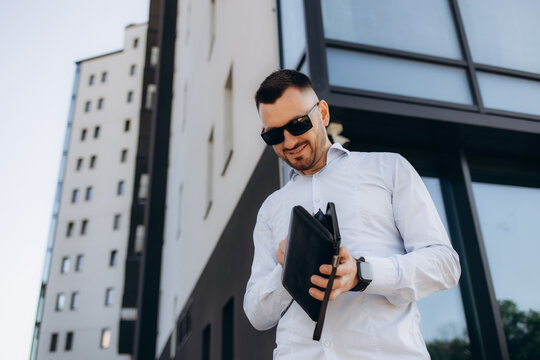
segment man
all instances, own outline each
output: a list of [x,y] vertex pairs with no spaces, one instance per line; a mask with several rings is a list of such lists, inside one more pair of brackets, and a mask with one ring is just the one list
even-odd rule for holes
[[[287,184],[269,196],[260,208],[254,233],[255,250],[251,276],[248,282],[244,302],[245,313],[255,328],[265,330],[277,325],[275,359],[424,359],[430,358],[418,326],[420,318],[416,301],[436,291],[456,286],[460,275],[459,259],[452,247],[432,201],[420,177],[408,162],[398,154],[349,152],[338,144],[331,144],[326,133],[330,118],[328,104],[317,97],[308,78],[295,70],[280,70],[269,75],[260,86],[254,98],[263,124],[262,137],[273,148],[277,155],[294,169]],[[321,341],[312,340],[314,323],[296,302],[291,303],[291,297],[280,283],[291,208],[299,204],[312,213],[325,208],[329,201],[335,202],[341,233],[341,260],[332,289]],[[315,273],[310,280],[315,285],[325,289],[328,280]],[[313,286],[309,293],[316,299],[323,300],[323,292]],[[320,267],[321,274],[329,275],[332,268],[327,264]]]

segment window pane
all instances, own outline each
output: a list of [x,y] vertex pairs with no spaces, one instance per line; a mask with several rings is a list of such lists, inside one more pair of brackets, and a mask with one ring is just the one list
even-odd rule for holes
[[49,351],[52,352],[56,351],[57,347],[58,338],[58,334],[57,333],[53,333],[51,336],[51,340],[49,348]]
[[117,252],[116,250],[112,250],[110,254],[109,266],[115,266],[117,262]]
[[79,299],[79,292],[73,292],[72,295],[70,309],[74,310],[78,309]]
[[64,293],[60,293],[57,295],[55,309],[57,311],[61,311],[64,309],[65,299],[65,295]]
[[304,4],[304,0],[280,0],[281,14],[281,21],[282,41],[284,68],[295,70],[306,48],[306,32],[305,25]]
[[496,297],[498,301],[509,351],[511,359],[536,359],[540,351],[540,288],[537,284],[540,277],[540,268],[538,264],[538,254],[540,250],[540,189],[495,184],[473,183],[473,191]]
[[105,304],[107,306],[109,306],[113,304],[114,289],[112,288],[108,288],[106,289]]
[[101,340],[100,344],[101,348],[105,349],[110,347],[111,339],[111,332],[109,328],[104,328],[106,329],[102,329]]
[[69,273],[70,261],[69,257],[63,257],[62,261],[61,272],[62,273]]
[[540,73],[540,23],[538,19],[540,12],[540,2],[536,0],[522,0],[518,1],[498,0],[486,0],[468,1],[458,0],[459,5],[473,59],[474,62],[533,72]]
[[505,110],[531,114],[540,115],[540,82],[536,81],[517,78],[509,76],[505,76],[482,72],[477,72],[478,79],[484,105],[489,108]]
[[323,24],[326,38],[426,54],[455,59],[462,59],[462,56],[448,0],[410,0],[406,1],[392,0],[370,0],[366,1],[346,0],[335,1],[327,0],[322,0]]
[[473,104],[466,75],[465,70],[458,68],[432,64],[418,61],[406,60],[390,57],[338,49],[328,48],[327,53],[328,70],[330,84],[339,86],[429,99],[466,104]]
[[65,350],[68,351],[72,350],[73,338],[73,332],[68,332],[66,335]]
[[75,269],[77,271],[82,271],[83,266],[84,262],[84,256],[82,255],[78,255],[77,257]]
[[[451,289],[438,292],[420,300],[417,304],[422,317],[420,324],[420,328],[429,351],[433,359],[471,359],[468,334],[459,285]],[[434,178],[422,177],[424,182],[432,198],[443,223],[448,232],[447,220],[440,185],[439,179]]]

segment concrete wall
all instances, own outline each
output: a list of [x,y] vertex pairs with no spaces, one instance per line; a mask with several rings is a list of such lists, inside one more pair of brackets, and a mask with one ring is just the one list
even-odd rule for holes
[[[224,0],[208,1],[185,0],[179,3],[174,82],[174,90],[164,243],[163,251],[158,328],[157,354],[160,354],[175,326],[175,321],[184,307],[226,226],[266,146],[259,136],[261,124],[252,98],[259,84],[270,72],[279,68],[277,14],[275,1]],[[227,128],[227,116],[231,116],[232,129]],[[228,80],[232,80],[232,88],[227,92]],[[228,158],[232,147],[232,157]],[[210,137],[213,145],[209,145]]]

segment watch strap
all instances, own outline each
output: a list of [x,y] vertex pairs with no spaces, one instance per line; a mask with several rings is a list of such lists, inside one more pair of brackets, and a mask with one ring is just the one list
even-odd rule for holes
[[350,291],[357,292],[361,292],[365,290],[371,282],[371,280],[363,279],[362,276],[360,263],[365,262],[365,258],[363,257],[359,257],[361,258],[356,259],[357,265],[357,270],[358,284],[354,287],[350,289]]

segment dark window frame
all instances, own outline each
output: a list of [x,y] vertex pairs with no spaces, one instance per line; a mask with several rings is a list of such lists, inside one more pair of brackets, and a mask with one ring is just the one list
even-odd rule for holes
[[75,272],[81,272],[83,268],[84,264],[84,255],[82,254],[78,254],[76,258],[75,265]]
[[88,231],[88,226],[89,220],[87,219],[83,219],[81,223],[80,234],[81,235],[86,235]]
[[64,310],[65,306],[65,293],[61,292],[57,294],[55,304],[55,310],[56,312],[60,312]]
[[57,351],[58,339],[58,333],[52,333],[49,347],[49,352],[55,352]]
[[76,167],[76,171],[80,171],[82,169],[83,163],[83,158],[81,157],[77,159]]
[[74,222],[70,221],[71,222],[68,222],[66,233],[66,237],[71,237],[73,235],[74,225],[75,227]]
[[114,295],[114,287],[107,287],[105,293],[105,298],[104,305],[107,307],[112,306],[114,303],[113,297]]
[[127,159],[128,149],[122,149],[121,153],[121,157],[120,162],[123,163],[127,162]]
[[71,203],[76,203],[77,201],[78,194],[79,190],[77,189],[73,189],[71,199]]
[[123,180],[119,180],[117,184],[117,190],[116,195],[118,195],[119,196],[124,194],[125,190],[125,181]]
[[90,201],[92,197],[93,192],[93,188],[92,186],[88,186],[86,189],[85,194],[85,201]]
[[118,250],[114,249],[112,250],[111,250],[109,258],[109,267],[113,267],[117,266],[118,260]]
[[113,226],[113,230],[119,230],[120,228],[121,218],[121,214],[116,214],[114,215]]
[[97,155],[92,155],[90,158],[89,168],[91,169],[95,168],[97,160]]
[[73,347],[73,345],[74,333],[71,331],[66,333],[66,338],[64,350],[67,351],[71,351]]
[[62,257],[60,273],[62,274],[66,274],[69,273],[70,261],[70,260],[69,256],[65,256],[63,257]]
[[78,308],[78,304],[80,293],[79,291],[74,291],[73,293],[72,291],[70,302],[70,310],[77,310]]

